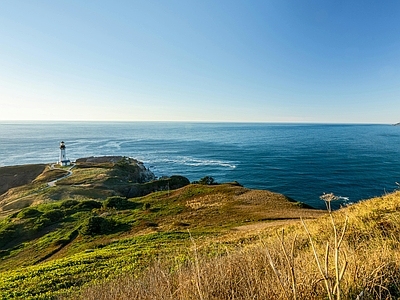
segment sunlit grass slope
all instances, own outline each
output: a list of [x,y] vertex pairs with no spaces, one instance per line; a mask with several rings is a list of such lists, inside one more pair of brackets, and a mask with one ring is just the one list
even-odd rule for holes
[[400,191],[395,193],[365,201],[313,220],[304,220],[274,228],[268,227],[256,234],[258,238],[249,243],[240,244],[234,249],[227,247],[225,253],[220,252],[210,256],[210,248],[204,249],[201,239],[194,236],[190,251],[191,255],[189,260],[183,262],[159,260],[139,276],[129,272],[117,279],[97,285],[91,285],[81,290],[80,299],[248,299],[400,299]]
[[[400,248],[400,191],[346,207],[332,213],[311,209],[282,195],[271,192],[247,189],[236,183],[215,185],[192,184],[173,190],[173,180],[135,183],[134,174],[124,160],[120,166],[110,162],[86,164],[73,170],[73,175],[58,182],[56,186],[48,186],[47,182],[66,174],[68,170],[47,168],[29,183],[9,189],[2,197],[3,218],[0,222],[0,299],[200,299],[358,299],[398,299],[400,295]],[[136,193],[160,190],[141,197],[125,197],[123,193],[132,191]],[[185,184],[180,177],[177,184]]]
[[[144,195],[156,190],[162,190],[167,186],[172,189],[183,186],[189,182],[186,178],[177,176],[162,180],[157,180],[151,172],[144,167],[142,163],[130,158],[115,156],[109,157],[94,157],[79,159],[73,169],[72,176],[64,177],[72,167],[59,167],[52,165],[31,165],[0,168],[0,176],[4,193],[0,195],[0,219],[28,206],[66,199],[81,200],[103,200],[111,196],[133,196]],[[49,182],[58,178],[62,178],[56,185],[48,186]]]
[[[224,184],[211,186],[198,184],[192,184],[176,190],[168,190],[152,193],[146,196],[127,199],[121,196],[99,197],[96,201],[92,196],[82,199],[71,198],[70,188],[74,188],[74,184],[89,184],[97,188],[104,179],[98,169],[87,168],[76,171],[61,184],[38,192],[38,197],[48,197],[51,201],[15,210],[0,222],[0,296],[6,299],[51,299],[61,294],[67,294],[77,290],[82,286],[89,285],[127,273],[140,275],[154,260],[164,258],[182,262],[190,260],[191,254],[186,250],[191,246],[190,235],[200,241],[204,248],[210,250],[209,255],[224,252],[226,247],[235,248],[237,243],[250,243],[255,236],[247,236],[248,226],[289,222],[300,217],[314,218],[324,213],[320,211],[306,208],[300,203],[294,202],[282,195],[264,191],[249,190],[236,184]],[[33,183],[25,187],[25,192],[33,197],[29,188],[40,188]],[[61,194],[64,189],[68,189],[57,199],[49,196],[56,192]],[[42,185],[44,180],[37,180]]]

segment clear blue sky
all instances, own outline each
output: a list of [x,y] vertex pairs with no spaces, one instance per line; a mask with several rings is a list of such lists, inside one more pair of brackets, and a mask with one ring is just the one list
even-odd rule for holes
[[307,1],[292,0],[234,1],[208,0],[116,1],[0,0],[0,120],[106,120],[129,121],[196,121],[394,123],[400,122],[400,1]]

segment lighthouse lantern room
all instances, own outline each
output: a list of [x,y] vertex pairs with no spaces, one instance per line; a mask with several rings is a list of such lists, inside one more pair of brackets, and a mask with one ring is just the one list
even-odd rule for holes
[[63,140],[60,144],[60,153],[59,164],[62,166],[66,166],[70,165],[70,161],[66,156],[66,147],[64,142]]

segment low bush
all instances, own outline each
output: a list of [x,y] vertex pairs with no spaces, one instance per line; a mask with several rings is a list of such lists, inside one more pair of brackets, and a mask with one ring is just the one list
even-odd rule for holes
[[35,230],[39,230],[45,227],[60,221],[64,218],[64,214],[62,210],[58,209],[56,209],[43,213],[40,217],[35,220],[35,224],[34,228]]
[[117,196],[113,196],[106,199],[103,204],[105,208],[114,208],[118,210],[129,209],[133,208],[135,205],[124,197]]
[[75,208],[79,210],[91,210],[96,208],[100,208],[102,207],[102,203],[98,201],[92,200],[87,200],[83,201],[79,202],[80,203],[76,205]]
[[78,205],[80,202],[76,200],[65,200],[67,201],[63,201],[60,205],[60,207],[66,209],[71,208]]
[[206,176],[202,178],[198,181],[196,181],[192,182],[195,184],[210,185],[216,185],[218,184],[213,177],[209,176]]
[[37,217],[41,215],[43,213],[38,210],[34,208],[25,208],[17,214],[17,217],[23,219],[25,219]]
[[2,245],[3,246],[13,239],[18,235],[18,225],[16,224],[7,224],[7,225],[0,229],[0,249],[2,249]]
[[56,209],[43,213],[41,217],[49,219],[51,222],[55,222],[59,221],[64,217],[64,213],[59,209]]
[[91,236],[110,233],[114,230],[117,224],[113,219],[108,219],[98,216],[93,216],[85,220],[80,230],[80,233],[84,235],[91,235]]

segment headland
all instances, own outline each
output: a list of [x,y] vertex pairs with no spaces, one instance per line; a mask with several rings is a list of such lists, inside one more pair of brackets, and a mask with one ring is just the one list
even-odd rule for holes
[[[311,208],[286,196],[268,191],[247,189],[236,182],[218,184],[207,176],[194,183],[179,175],[158,178],[138,160],[121,156],[79,158],[71,166],[31,165],[0,168],[3,192],[0,196],[0,269],[2,276],[0,283],[0,296],[6,299],[51,299],[56,297],[86,299],[160,299],[161,295],[171,294],[180,299],[187,299],[192,295],[204,295],[208,298],[228,299],[233,291],[236,298],[245,293],[252,297],[283,299],[295,294],[297,299],[306,299],[313,291],[319,299],[339,292],[325,289],[323,280],[310,285],[304,283],[321,276],[314,258],[324,257],[329,280],[334,280],[335,268],[339,268],[342,275],[336,279],[342,286],[341,295],[348,298],[361,294],[372,296],[383,285],[385,295],[400,295],[399,274],[399,227],[400,196],[399,192],[355,204],[332,213]],[[279,282],[289,286],[287,291],[281,290]],[[368,278],[373,279],[363,286]]]

